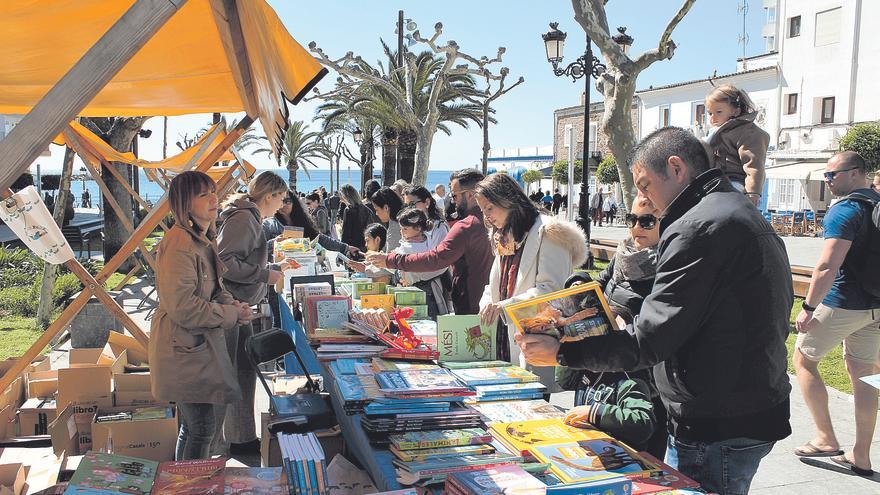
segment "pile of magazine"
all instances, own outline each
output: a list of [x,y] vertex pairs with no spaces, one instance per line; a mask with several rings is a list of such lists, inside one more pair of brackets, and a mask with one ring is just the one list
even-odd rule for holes
[[452,370],[452,373],[469,386],[476,394],[471,402],[483,402],[496,401],[541,399],[546,391],[546,387],[539,382],[539,377],[529,371],[517,366],[508,365],[504,366],[466,368]]

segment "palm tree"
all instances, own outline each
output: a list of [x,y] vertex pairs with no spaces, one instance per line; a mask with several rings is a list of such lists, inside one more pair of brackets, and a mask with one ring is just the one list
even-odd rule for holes
[[[309,131],[307,126],[301,121],[295,121],[290,124],[286,130],[278,152],[280,156],[276,157],[279,162],[284,161],[289,174],[289,187],[296,192],[297,172],[301,167],[309,178],[307,165],[315,167],[315,160],[328,158],[327,150],[319,132]],[[254,153],[262,153],[273,154],[273,150],[269,148],[260,148]]]

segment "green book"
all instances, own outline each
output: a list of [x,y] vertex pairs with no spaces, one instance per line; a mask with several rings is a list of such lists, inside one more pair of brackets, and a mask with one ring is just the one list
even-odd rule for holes
[[437,348],[440,355],[439,362],[466,362],[495,360],[496,354],[496,327],[481,325],[479,315],[442,315],[437,317]]
[[426,293],[420,289],[416,287],[388,286],[385,291],[389,294],[394,295],[395,299],[395,304],[399,306],[420,305],[426,305]]
[[363,295],[378,295],[385,294],[386,284],[377,282],[361,281],[356,281],[351,284],[351,297],[358,300]]

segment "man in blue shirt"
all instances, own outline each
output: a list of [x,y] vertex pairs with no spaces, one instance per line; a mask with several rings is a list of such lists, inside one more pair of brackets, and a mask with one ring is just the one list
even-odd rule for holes
[[[813,272],[808,292],[796,321],[798,336],[793,361],[800,387],[817,428],[817,435],[810,441],[795,450],[795,455],[809,457],[827,457],[860,475],[869,476],[873,475],[869,453],[877,416],[878,390],[858,379],[873,374],[880,346],[880,298],[874,297],[863,289],[852,268],[865,254],[868,228],[873,228],[867,206],[852,199],[843,199],[832,206],[824,219],[824,239],[822,252]],[[856,440],[852,452],[844,454],[834,432],[829,412],[827,391],[818,371],[818,362],[842,340],[844,344],[844,356],[854,393]],[[857,192],[880,199],[880,194],[868,188],[865,160],[856,152],[842,152],[831,158],[826,165],[824,179],[833,194],[840,197]]]

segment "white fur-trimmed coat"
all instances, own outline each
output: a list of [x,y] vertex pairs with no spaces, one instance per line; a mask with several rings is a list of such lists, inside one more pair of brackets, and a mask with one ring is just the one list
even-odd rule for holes
[[[587,258],[587,248],[585,234],[576,224],[544,215],[539,215],[529,232],[526,238],[519,267],[513,296],[502,301],[500,297],[501,270],[500,258],[496,253],[491,270],[488,284],[479,303],[481,309],[490,303],[510,304],[562,289],[566,279],[572,274],[573,269],[583,264]],[[557,390],[555,383],[554,368],[526,366],[519,347],[514,341],[515,327],[509,323],[507,327],[511,351],[511,362],[520,364],[540,376],[542,382],[551,392]]]

